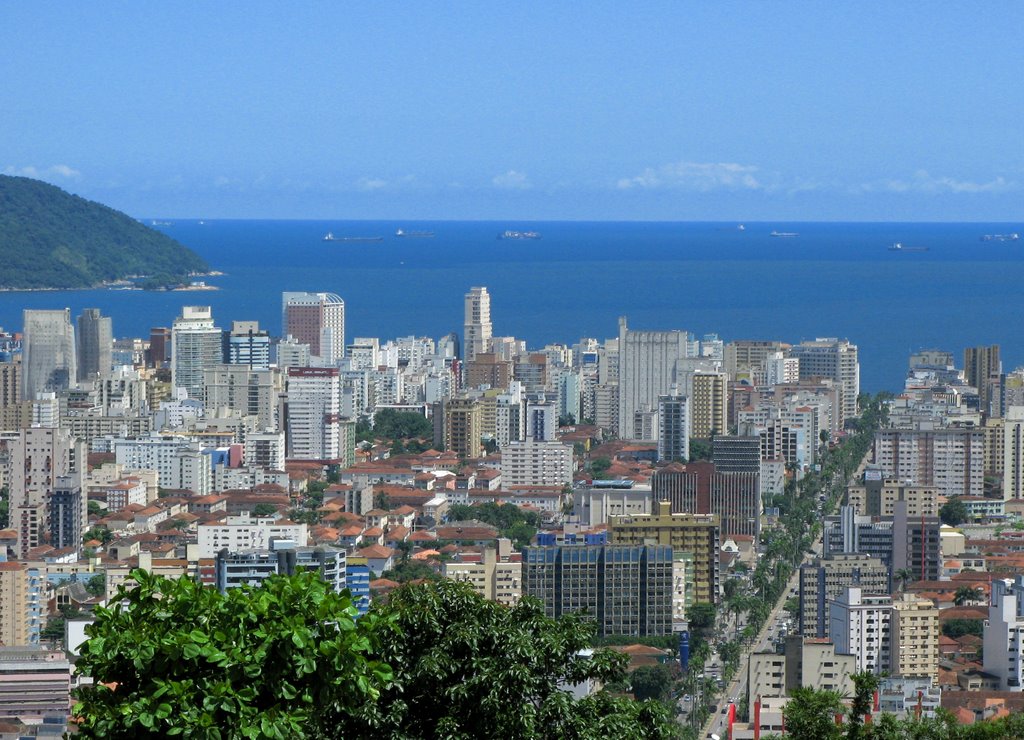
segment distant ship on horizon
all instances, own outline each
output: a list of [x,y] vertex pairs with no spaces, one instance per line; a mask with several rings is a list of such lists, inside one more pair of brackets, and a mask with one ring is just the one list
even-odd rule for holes
[[897,242],[888,247],[888,251],[911,252],[925,252],[929,251],[929,247],[926,246],[922,247],[905,247],[901,242]]
[[334,235],[333,232],[329,232],[323,237],[323,241],[334,242],[378,242],[383,241],[383,236],[351,236],[347,237]]
[[541,239],[541,233],[534,231],[521,231],[507,230],[498,235],[498,239]]
[[791,238],[799,236],[799,234],[795,232],[781,232],[774,230],[770,233],[770,236],[780,238]]
[[431,238],[435,236],[435,232],[431,231],[406,231],[402,229],[398,229],[395,233],[395,237],[418,238]]
[[1017,233],[1011,233],[1007,234],[986,234],[981,237],[981,241],[1015,241],[1020,239],[1020,235]]

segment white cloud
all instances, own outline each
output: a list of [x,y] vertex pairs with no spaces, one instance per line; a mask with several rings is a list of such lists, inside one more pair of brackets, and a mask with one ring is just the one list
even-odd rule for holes
[[532,186],[526,174],[515,170],[509,170],[508,172],[495,176],[492,180],[492,185],[498,188],[516,190],[523,190],[530,189]]
[[946,176],[932,176],[925,170],[919,170],[909,179],[888,179],[865,183],[852,189],[856,192],[879,192],[902,193],[912,192],[927,193],[949,193],[958,194],[995,193],[1013,190],[1018,187],[1017,183],[998,176],[986,182],[977,182],[957,179]]
[[370,192],[382,189],[388,187],[388,181],[382,178],[370,177],[363,177],[357,181],[356,186],[360,191]]
[[758,171],[758,167],[733,163],[714,163],[676,162],[654,168],[648,167],[640,174],[632,177],[619,179],[616,186],[620,189],[643,188],[641,189],[678,188],[701,191],[708,191],[721,188],[738,190],[743,189],[756,190],[765,188],[755,175]]
[[12,165],[6,166],[3,170],[3,174],[15,176],[21,176],[35,179],[46,180],[62,179],[69,180],[78,180],[81,176],[81,172],[65,164],[58,164],[45,168],[41,168],[34,166],[17,167]]

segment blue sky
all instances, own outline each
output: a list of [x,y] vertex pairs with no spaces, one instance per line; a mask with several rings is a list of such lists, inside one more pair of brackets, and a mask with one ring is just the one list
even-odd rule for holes
[[884,2],[448,3],[269,3],[3,3],[0,9],[0,172],[39,177],[137,216],[311,218],[789,220],[1024,220],[1024,3]]

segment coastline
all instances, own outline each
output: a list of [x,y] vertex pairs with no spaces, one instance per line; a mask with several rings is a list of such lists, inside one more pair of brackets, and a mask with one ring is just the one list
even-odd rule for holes
[[[67,287],[16,287],[0,286],[0,293],[30,293],[105,290],[134,290],[147,292],[178,291],[219,291],[221,287],[208,285],[200,286],[180,285],[176,287],[164,287],[149,289],[138,287],[134,281],[139,280],[144,280],[152,276],[140,275],[131,275],[124,278],[110,281],[103,281],[94,285]],[[188,273],[188,278],[217,277],[226,275],[224,271],[212,270],[207,272],[200,272]]]

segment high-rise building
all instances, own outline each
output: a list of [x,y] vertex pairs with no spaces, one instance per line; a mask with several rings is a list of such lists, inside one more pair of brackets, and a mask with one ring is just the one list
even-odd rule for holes
[[309,345],[310,354],[317,359],[317,363],[323,366],[333,366],[344,357],[345,347],[345,303],[338,295],[332,293],[284,292],[282,296],[282,336],[292,337],[299,343]]
[[267,369],[270,364],[270,353],[271,341],[268,331],[260,330],[258,321],[233,321],[231,330],[227,337],[225,360],[227,364],[245,366],[251,369]]
[[721,518],[721,530],[723,538],[733,535],[743,535],[758,536],[762,509],[760,490],[759,472],[725,473],[717,470],[713,462],[699,461],[684,465],[673,463],[657,471],[652,478],[653,501],[670,501],[672,513],[718,514]]
[[522,592],[522,563],[518,561],[511,561],[511,542],[506,539],[499,539],[496,548],[485,548],[482,559],[478,561],[466,562],[444,562],[442,573],[444,577],[455,581],[469,583],[475,591],[485,598],[511,607],[520,600]]
[[444,402],[443,419],[444,424],[443,435],[446,449],[454,452],[464,459],[479,458],[484,453],[481,440],[483,427],[482,406],[478,400],[466,398],[453,398]]
[[802,565],[799,572],[799,586],[800,632],[804,637],[829,638],[829,603],[837,600],[851,586],[859,587],[863,594],[888,594],[890,589],[889,568],[879,559],[857,553],[828,555],[814,562]]
[[486,287],[472,287],[465,296],[464,307],[464,332],[463,345],[464,355],[463,359],[466,363],[473,362],[478,354],[489,352],[491,348],[492,328],[490,309],[490,296]]
[[614,545],[669,545],[675,553],[688,553],[692,555],[694,598],[697,602],[718,603],[719,580],[720,576],[719,553],[721,535],[719,515],[710,514],[671,513],[669,501],[656,502],[655,514],[612,515],[607,517],[610,543]]
[[556,617],[583,610],[596,619],[599,636],[624,635],[651,636],[671,634],[673,629],[673,556],[671,547],[663,545],[638,546],[628,545],[569,545],[524,548],[522,561],[523,593],[541,600],[548,616]]
[[828,637],[834,642],[837,653],[853,655],[857,662],[857,671],[878,674],[889,671],[891,662],[892,640],[892,598],[883,594],[866,594],[859,586],[849,586],[842,590],[839,597],[829,602],[829,622]]
[[288,372],[287,389],[287,455],[288,459],[334,462],[340,459],[342,439],[340,409],[340,381],[338,368],[290,368]]
[[220,593],[246,585],[257,586],[272,575],[294,575],[299,568],[317,572],[333,591],[340,593],[346,589],[346,552],[342,549],[324,546],[315,547],[297,546],[293,543],[272,542],[269,550],[231,552],[225,549],[215,553],[215,583]]
[[526,438],[538,441],[555,441],[558,424],[558,409],[554,402],[547,401],[528,401],[526,412]]
[[948,427],[934,428],[924,422],[913,428],[888,428],[878,430],[875,435],[874,461],[886,477],[911,482],[916,485],[935,487],[941,496],[975,495],[980,497],[984,493],[985,447],[985,431],[977,427]]
[[853,507],[858,515],[876,517],[890,517],[895,515],[896,504],[901,501],[906,502],[908,516],[937,516],[939,512],[938,491],[935,487],[925,486],[916,486],[891,479],[886,480],[880,478],[865,480],[862,484],[847,486],[847,503]]
[[0,561],[0,644],[8,646],[21,646],[30,644],[29,576],[27,564],[11,561]]
[[860,390],[860,371],[858,357],[858,347],[848,341],[835,338],[817,338],[816,340],[803,342],[791,348],[790,355],[799,359],[799,372],[801,380],[816,377],[831,378],[840,384],[842,392],[841,404],[842,420],[851,418],[857,414],[857,400]]
[[1007,501],[1024,498],[1024,406],[1013,405],[1008,407],[1002,423],[1002,433],[1003,443],[1001,468],[1003,485],[1003,499]]
[[908,593],[904,593],[893,601],[892,630],[892,659],[891,674],[905,677],[925,677],[938,681],[939,639],[938,609],[931,600]]
[[571,485],[573,474],[573,450],[571,446],[555,441],[537,441],[529,439],[524,441],[513,441],[501,449],[501,483],[503,489],[542,486],[562,486]]
[[685,461],[689,459],[689,448],[690,406],[688,397],[678,393],[659,396],[657,417],[658,423],[657,446],[657,455],[658,461]]
[[466,378],[466,387],[471,388],[485,387],[499,389],[507,389],[512,379],[512,362],[500,360],[493,353],[482,352],[476,354],[473,360],[465,364]]
[[86,308],[77,318],[77,381],[82,382],[92,380],[110,373],[112,366],[112,352],[113,342],[112,319],[101,315],[100,309]]
[[618,359],[618,410],[619,438],[631,440],[635,438],[634,420],[636,412],[643,409],[656,409],[659,397],[669,393],[673,385],[683,385],[684,380],[681,361],[687,357],[687,347],[688,331],[637,331],[628,329],[626,317],[619,318]]
[[253,369],[246,365],[222,365],[204,369],[205,407],[208,415],[215,415],[219,409],[227,409],[245,416],[256,416],[258,429],[279,429],[278,402],[283,389],[283,375],[275,368]]
[[207,306],[184,306],[180,317],[175,319],[171,333],[171,355],[172,387],[183,388],[187,391],[189,398],[201,401],[204,397],[204,371],[222,363],[223,357],[221,330],[214,324],[211,308]]
[[997,383],[1002,370],[999,345],[966,347],[964,353],[964,370],[967,384],[978,389],[980,409],[984,413],[989,413],[990,389],[993,383]]
[[165,367],[171,358],[172,330],[166,327],[153,327],[150,331],[149,347],[146,354],[146,361],[147,367],[160,368]]
[[22,391],[24,400],[33,400],[39,392],[60,392],[73,386],[77,380],[77,364],[75,334],[70,318],[70,309],[56,310],[24,310],[23,366]]
[[724,358],[724,369],[732,381],[741,381],[751,385],[759,385],[765,375],[768,358],[787,349],[789,345],[773,340],[736,340],[725,345],[723,354]]
[[852,677],[857,671],[855,658],[849,655],[843,655],[831,641],[792,634],[786,637],[783,653],[752,653],[748,667],[748,699],[750,707],[755,708],[758,697],[788,697],[794,688],[807,687],[838,692],[842,696],[852,695],[854,688]]
[[991,600],[983,630],[983,664],[985,672],[994,675],[999,681],[999,689],[1005,691],[1021,691],[1024,686],[1024,636],[1024,576],[1018,575],[1012,580],[1006,579],[993,580],[991,586]]
[[717,471],[725,473],[758,473],[762,470],[760,449],[762,440],[757,436],[723,436],[715,436],[712,445],[712,460]]
[[88,525],[88,514],[86,496],[76,478],[71,476],[65,476],[57,479],[56,485],[49,497],[49,545],[57,549],[68,548],[79,549],[82,543],[82,536]]
[[728,433],[728,404],[727,397],[728,375],[723,372],[698,371],[692,375],[691,412],[691,436],[696,439],[707,439]]
[[20,363],[12,362],[0,362],[0,409],[6,408],[17,405],[22,398],[21,387],[21,371],[22,367]]

